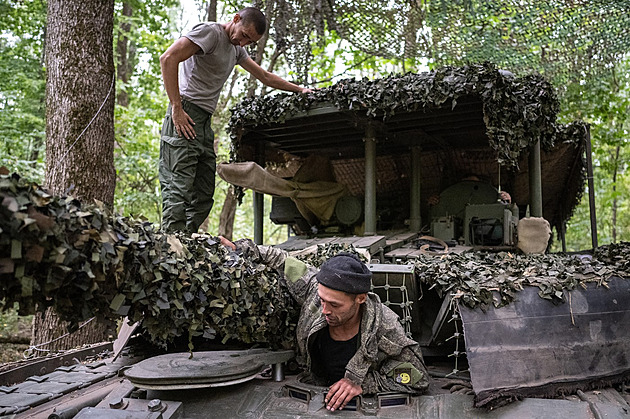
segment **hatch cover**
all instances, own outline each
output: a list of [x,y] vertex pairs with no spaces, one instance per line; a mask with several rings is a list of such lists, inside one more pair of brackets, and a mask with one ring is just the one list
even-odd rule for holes
[[169,390],[224,386],[241,383],[253,379],[264,367],[285,362],[294,357],[293,350],[275,351],[262,348],[248,350],[232,351],[216,351],[194,352],[192,359],[189,352],[160,355],[141,361],[125,372],[125,376],[135,385],[141,388],[161,390]]

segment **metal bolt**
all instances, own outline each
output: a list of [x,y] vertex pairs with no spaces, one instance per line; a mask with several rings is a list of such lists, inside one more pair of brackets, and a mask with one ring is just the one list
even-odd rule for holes
[[130,398],[137,399],[146,399],[147,397],[147,390],[145,389],[137,389],[133,391],[132,391],[130,395]]
[[160,411],[164,408],[160,399],[154,399],[148,402],[148,407],[149,411],[154,412]]
[[112,409],[121,409],[119,408],[123,407],[123,399],[121,398],[116,398],[118,399],[113,399],[113,400],[109,402],[109,407]]

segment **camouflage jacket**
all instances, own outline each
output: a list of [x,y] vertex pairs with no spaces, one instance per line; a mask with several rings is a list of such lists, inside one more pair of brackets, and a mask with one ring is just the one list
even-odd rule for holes
[[[414,393],[423,392],[428,388],[428,376],[418,344],[406,336],[396,314],[382,303],[376,294],[368,292],[368,298],[364,304],[360,329],[360,345],[355,354],[347,364],[345,377],[355,383],[361,385],[364,394],[393,391]],[[257,246],[250,240],[243,239],[235,243],[248,256],[279,270],[285,274],[283,278],[293,298],[302,306],[297,327],[298,360],[311,371],[311,356],[309,348],[315,333],[326,326],[325,318],[321,311],[315,276],[318,270],[290,256],[283,250],[265,246]],[[313,383],[322,385],[320,378],[311,375]]]

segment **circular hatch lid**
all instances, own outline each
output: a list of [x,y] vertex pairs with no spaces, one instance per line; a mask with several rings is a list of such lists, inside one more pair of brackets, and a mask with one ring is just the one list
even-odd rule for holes
[[125,371],[125,376],[131,383],[140,388],[161,390],[212,387],[231,385],[251,380],[266,366],[285,362],[294,357],[293,350],[273,351],[263,348],[258,349],[229,351],[216,351],[194,352],[192,358],[188,352],[168,354],[157,356],[141,361]]

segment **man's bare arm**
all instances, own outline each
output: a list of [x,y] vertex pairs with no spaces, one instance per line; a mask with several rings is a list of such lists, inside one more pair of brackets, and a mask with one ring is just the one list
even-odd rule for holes
[[172,117],[174,125],[179,135],[191,140],[196,137],[193,125],[195,125],[191,117],[183,110],[179,91],[178,78],[178,69],[179,63],[184,61],[199,51],[200,47],[187,38],[182,37],[171,45],[160,58],[160,65],[165,88],[168,97],[172,108]]
[[278,89],[291,92],[304,93],[312,92],[313,90],[308,88],[302,87],[285,80],[278,76],[266,70],[261,67],[248,56],[240,65],[247,71],[267,86]]

